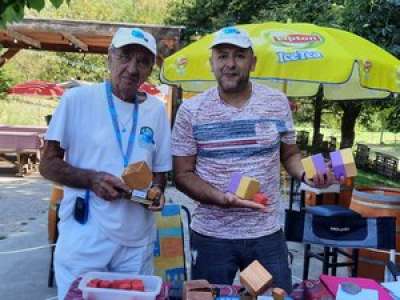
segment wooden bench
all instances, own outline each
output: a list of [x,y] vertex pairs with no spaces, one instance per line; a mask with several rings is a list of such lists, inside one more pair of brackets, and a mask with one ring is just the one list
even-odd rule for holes
[[399,175],[398,170],[399,159],[396,157],[379,152],[376,152],[376,157],[374,163],[374,168],[377,173],[392,179],[398,179]]
[[17,171],[16,176],[22,176],[38,168],[40,157],[40,149],[43,145],[43,139],[46,128],[17,126],[6,126],[0,125],[0,159],[14,165]]

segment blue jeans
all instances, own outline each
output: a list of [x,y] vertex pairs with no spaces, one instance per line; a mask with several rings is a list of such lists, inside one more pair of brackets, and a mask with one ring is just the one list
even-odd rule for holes
[[242,270],[255,260],[258,260],[269,272],[273,278],[273,286],[282,288],[289,293],[292,291],[291,274],[288,264],[288,251],[285,239],[282,231],[258,238],[250,239],[220,239],[202,235],[192,230],[191,235],[192,273],[192,279],[205,279],[214,284],[226,284],[230,285],[233,283],[237,270]]

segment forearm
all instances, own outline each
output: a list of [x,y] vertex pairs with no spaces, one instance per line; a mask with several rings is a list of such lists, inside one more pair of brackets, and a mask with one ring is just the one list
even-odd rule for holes
[[302,179],[302,174],[303,176],[304,169],[301,162],[302,156],[300,151],[296,145],[285,145],[285,146],[281,148],[281,162],[288,173],[290,175],[300,180]]
[[66,162],[62,159],[56,157],[51,159],[43,160],[40,165],[40,172],[43,177],[50,180],[69,187],[86,189],[91,187],[91,179],[96,172],[96,171],[78,168],[72,166]]
[[201,203],[206,204],[210,204],[222,206],[226,205],[224,197],[224,193],[215,188],[203,180],[197,175],[193,172],[184,172],[176,175],[175,180],[176,186],[179,190],[187,195],[191,198]]

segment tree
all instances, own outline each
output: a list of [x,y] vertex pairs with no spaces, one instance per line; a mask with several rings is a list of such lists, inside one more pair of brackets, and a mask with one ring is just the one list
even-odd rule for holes
[[245,1],[239,0],[187,0],[181,1],[171,2],[167,16],[165,20],[167,24],[180,25],[186,26],[185,35],[187,41],[196,36],[201,36],[214,31],[222,27],[235,24],[240,24],[251,23],[253,20],[258,19],[265,10],[272,9],[286,5],[290,0],[249,0]]
[[[4,27],[7,23],[21,20],[24,16],[25,8],[29,8],[34,9],[38,11],[42,10],[45,6],[45,0],[0,0],[0,27]],[[52,5],[57,8],[61,6],[63,2],[69,3],[71,0],[50,0]]]
[[5,73],[1,68],[0,70],[0,98],[4,98],[2,96],[6,93],[7,89],[11,86],[11,80]]
[[[306,22],[324,26],[336,27],[353,32],[379,45],[396,56],[400,58],[400,0],[336,0],[299,0],[277,1],[260,1],[242,0],[238,6],[236,1],[230,1],[216,0],[212,1],[200,0],[189,0],[175,4],[171,9],[168,20],[173,23],[187,26],[188,35],[208,33],[226,25],[272,21],[285,21],[290,19],[294,22]],[[341,147],[352,146],[354,141],[354,130],[357,117],[362,116],[371,116],[371,114],[363,114],[363,110],[370,109],[370,101],[367,105],[362,101],[326,101],[321,104],[314,106],[314,110],[328,109],[337,115],[341,115],[341,128],[342,140]],[[314,134],[319,134],[321,118],[314,118]],[[384,101],[378,101],[376,106],[386,105]],[[243,11],[244,7],[248,10]]]

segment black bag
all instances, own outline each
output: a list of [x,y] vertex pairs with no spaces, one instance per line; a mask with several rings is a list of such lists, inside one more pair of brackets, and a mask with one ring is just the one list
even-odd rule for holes
[[367,218],[359,216],[350,215],[344,216],[327,216],[315,215],[309,212],[301,211],[286,210],[285,233],[287,241],[300,242],[311,244],[317,244],[334,247],[357,248],[396,249],[396,240],[395,236],[396,228],[396,217],[376,217]]

